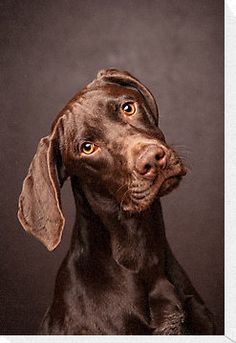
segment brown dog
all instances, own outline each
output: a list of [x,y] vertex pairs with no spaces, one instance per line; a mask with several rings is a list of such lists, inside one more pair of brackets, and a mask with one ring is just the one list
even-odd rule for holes
[[70,177],[76,205],[77,214],[70,249],[57,275],[54,300],[43,321],[41,333],[48,334],[212,334],[214,330],[211,315],[171,252],[166,239],[159,197],[169,192],[176,187],[186,171],[179,156],[166,144],[164,136],[158,126],[158,112],[156,102],[147,88],[128,73],[112,69],[100,71],[97,78],[71,100],[54,122],[50,135],[41,140],[24,182],[19,204],[19,218],[24,228],[42,241],[49,250],[55,249],[60,242],[65,220],[61,209],[60,188],[65,180]]

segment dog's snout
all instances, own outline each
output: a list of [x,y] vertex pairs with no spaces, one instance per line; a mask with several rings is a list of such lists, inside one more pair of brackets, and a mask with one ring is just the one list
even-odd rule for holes
[[167,161],[167,157],[165,152],[163,148],[155,145],[150,145],[143,151],[141,151],[135,162],[135,167],[136,171],[144,177],[148,179],[154,179],[158,173],[158,169],[164,169],[166,166]]

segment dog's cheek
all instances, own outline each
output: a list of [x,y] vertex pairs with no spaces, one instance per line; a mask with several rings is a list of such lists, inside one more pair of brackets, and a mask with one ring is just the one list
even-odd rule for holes
[[116,169],[111,169],[108,174],[106,169],[106,175],[104,175],[103,180],[104,187],[108,190],[111,195],[118,201],[122,198],[125,192],[127,192],[128,187],[127,174],[121,172],[123,171]]

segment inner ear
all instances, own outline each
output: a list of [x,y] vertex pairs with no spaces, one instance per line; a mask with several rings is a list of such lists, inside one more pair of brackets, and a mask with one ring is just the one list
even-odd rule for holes
[[23,183],[22,191],[19,200],[19,206],[18,217],[24,229],[29,232],[41,241],[50,251],[56,248],[60,242],[64,226],[65,220],[61,208],[60,189],[66,177],[62,161],[57,144],[58,140],[58,132],[56,126],[52,133],[48,136],[41,139],[34,157],[29,168],[28,173]]

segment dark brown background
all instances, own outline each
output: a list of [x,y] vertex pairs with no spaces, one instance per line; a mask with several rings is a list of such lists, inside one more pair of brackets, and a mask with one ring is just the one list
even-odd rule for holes
[[199,0],[113,1],[109,0],[89,1],[76,0],[38,1],[8,1],[0,1],[1,25],[1,59],[3,70],[3,82],[1,86],[1,165],[0,170],[1,194],[0,267],[1,297],[0,330],[1,334],[34,334],[51,299],[56,271],[68,247],[74,215],[74,206],[68,181],[63,190],[63,201],[67,224],[61,246],[51,254],[38,242],[23,231],[16,217],[18,196],[29,165],[41,137],[47,135],[51,123],[57,113],[74,94],[95,77],[97,69],[114,67],[128,70],[147,85],[158,99],[161,116],[160,122],[169,142],[176,145],[177,149],[185,158],[191,170],[177,190],[163,199],[165,219],[169,240],[177,257],[186,270],[192,281],[216,317],[218,334],[223,334],[223,165],[223,1],[211,0]]

